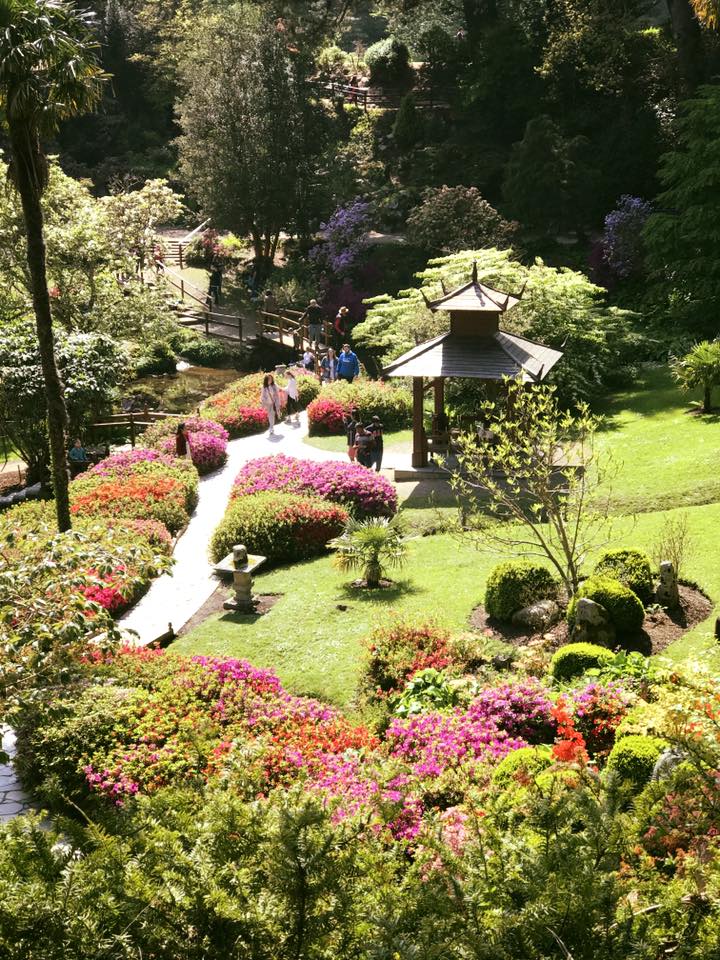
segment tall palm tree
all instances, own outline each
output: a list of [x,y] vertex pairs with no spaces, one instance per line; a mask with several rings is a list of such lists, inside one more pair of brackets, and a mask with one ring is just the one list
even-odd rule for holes
[[100,99],[104,75],[94,58],[95,43],[89,31],[88,17],[63,0],[0,0],[0,120],[7,129],[11,152],[10,177],[20,197],[27,236],[27,257],[47,404],[47,420],[58,527],[63,532],[71,527],[66,463],[67,417],[63,387],[56,364],[51,311],[46,272],[46,256],[41,199],[48,182],[48,169],[42,139],[56,133],[61,122],[92,109]]

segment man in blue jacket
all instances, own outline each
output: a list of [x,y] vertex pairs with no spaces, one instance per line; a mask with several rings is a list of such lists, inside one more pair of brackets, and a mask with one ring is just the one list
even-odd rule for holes
[[359,363],[357,355],[351,350],[350,345],[346,343],[343,346],[342,350],[337,359],[337,379],[346,381],[352,383],[355,376],[359,376],[360,370]]

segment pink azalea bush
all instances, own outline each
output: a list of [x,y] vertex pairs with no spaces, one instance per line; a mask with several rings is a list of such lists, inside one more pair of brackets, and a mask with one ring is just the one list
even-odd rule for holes
[[[229,433],[220,423],[201,417],[187,417],[182,421],[189,435],[189,446],[192,462],[199,474],[203,475],[218,469],[226,462]],[[173,417],[151,425],[144,435],[145,442],[150,446],[168,455],[175,454],[175,435],[179,421]]]
[[175,466],[175,457],[165,452],[149,448],[135,448],[127,451],[123,451],[113,454],[87,470],[85,475],[102,477],[123,475],[133,472],[137,465],[145,463],[163,464],[171,467]]
[[552,715],[553,704],[549,697],[547,689],[537,680],[531,678],[527,680],[507,683],[481,691],[468,707],[468,715],[479,721],[490,720],[509,735],[519,737],[531,743],[550,742],[554,737],[555,725]]
[[279,490],[313,494],[329,501],[343,505],[357,516],[393,516],[397,510],[397,493],[393,484],[360,465],[338,461],[316,461],[300,459],[281,454],[252,460],[243,466],[235,481],[232,497],[236,498],[270,490]]

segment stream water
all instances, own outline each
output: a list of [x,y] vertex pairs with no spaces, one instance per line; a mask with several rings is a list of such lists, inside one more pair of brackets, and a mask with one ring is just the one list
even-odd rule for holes
[[190,365],[180,360],[176,373],[144,376],[133,382],[129,393],[141,399],[147,398],[149,407],[172,413],[188,413],[209,396],[220,391],[231,382],[239,378],[243,375],[235,369],[219,369]]

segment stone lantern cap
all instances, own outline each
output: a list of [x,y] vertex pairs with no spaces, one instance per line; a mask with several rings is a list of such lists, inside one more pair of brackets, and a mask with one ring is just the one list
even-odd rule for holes
[[234,550],[215,565],[214,570],[218,575],[230,577],[237,573],[251,574],[266,562],[266,556],[248,554],[246,548],[242,545],[237,545],[232,549]]

